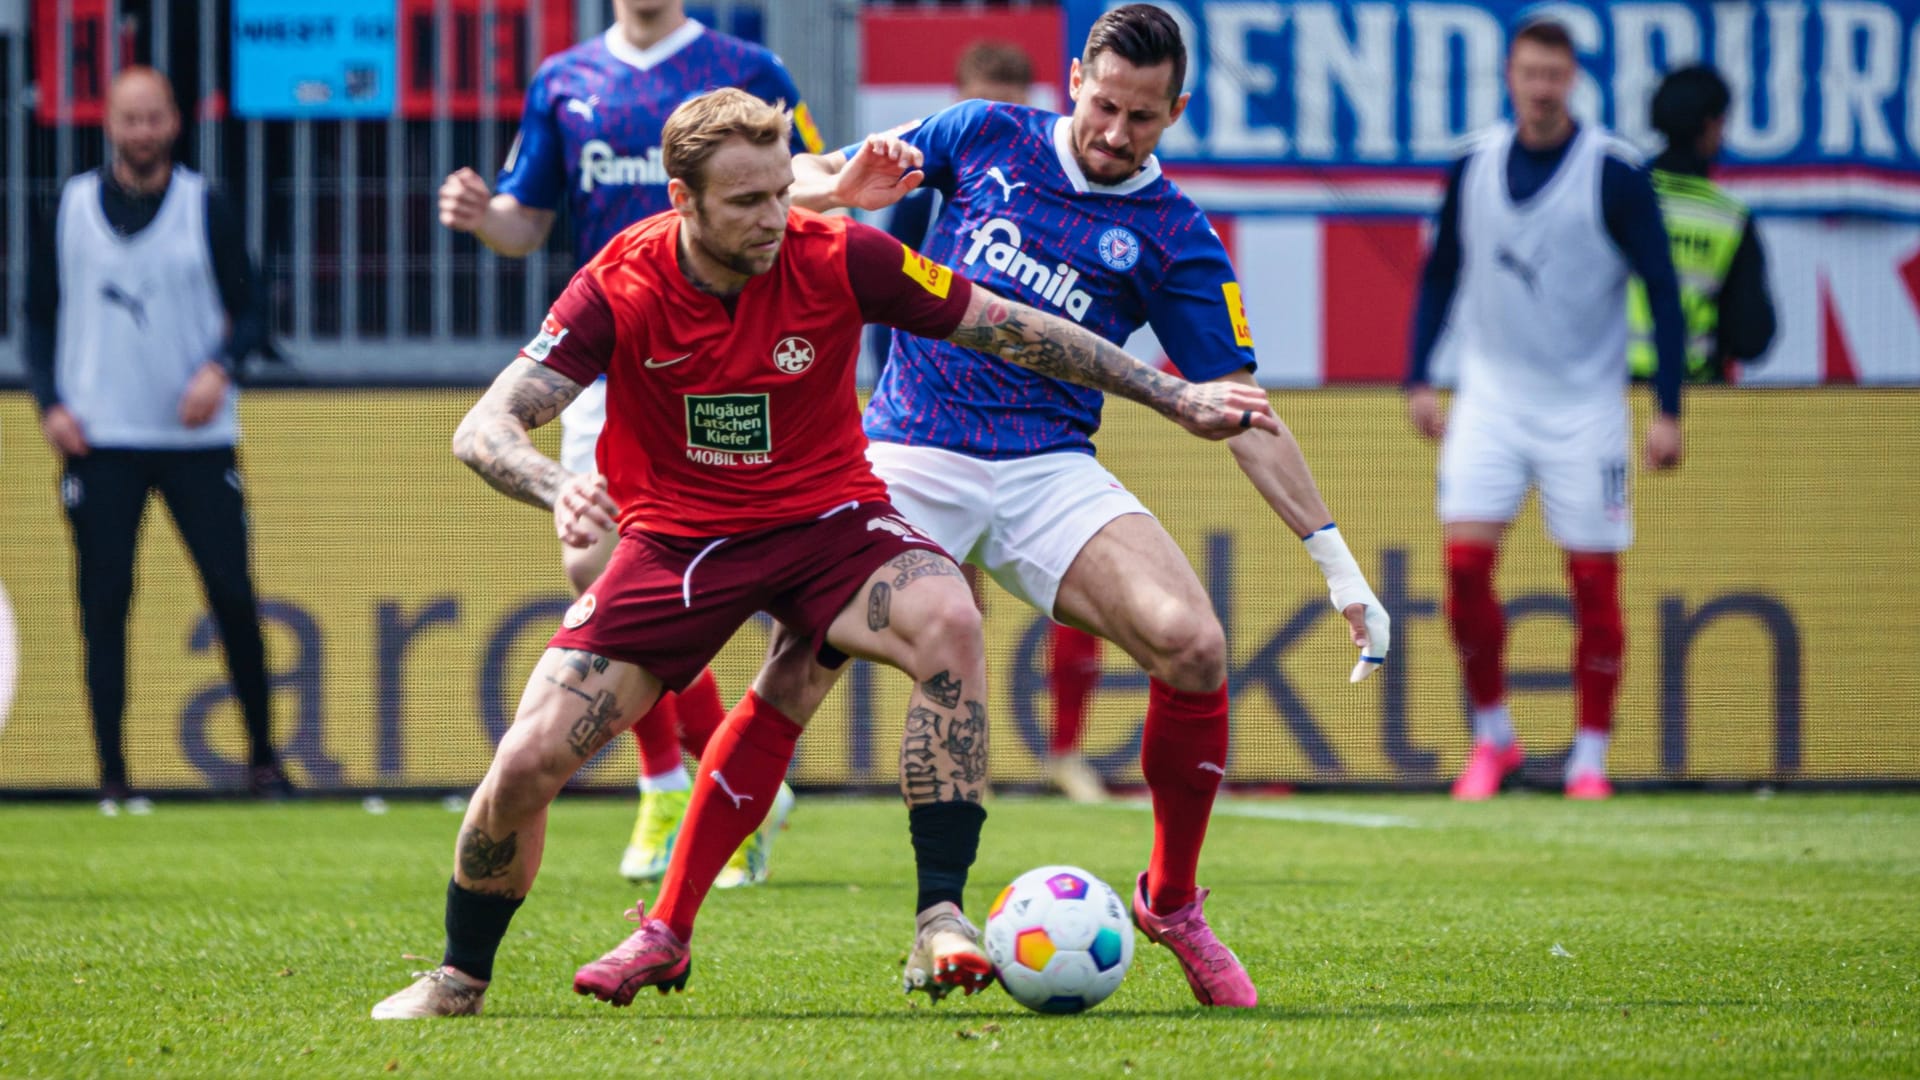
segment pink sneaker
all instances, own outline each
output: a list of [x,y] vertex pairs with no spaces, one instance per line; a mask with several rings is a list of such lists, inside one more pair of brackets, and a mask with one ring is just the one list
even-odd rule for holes
[[1610,799],[1613,795],[1613,787],[1605,774],[1597,771],[1589,771],[1567,779],[1565,787],[1565,795],[1567,799],[1593,801]]
[[1170,949],[1180,963],[1196,999],[1203,1005],[1249,1008],[1258,1004],[1258,994],[1245,969],[1232,951],[1219,941],[1206,922],[1202,909],[1209,891],[1199,889],[1192,902],[1167,915],[1154,914],[1149,908],[1146,893],[1147,874],[1143,872],[1138,877],[1132,903],[1132,915],[1135,925],[1152,941]]
[[1452,798],[1462,801],[1480,801],[1489,799],[1498,794],[1503,780],[1521,766],[1525,758],[1523,747],[1516,741],[1503,750],[1488,742],[1476,743],[1465,768],[1452,787]]
[[577,971],[573,985],[577,993],[593,996],[616,1006],[628,1006],[642,986],[656,986],[661,994],[683,989],[690,974],[690,950],[661,919],[646,917],[643,904],[625,913],[627,920],[640,923],[640,928],[613,950]]

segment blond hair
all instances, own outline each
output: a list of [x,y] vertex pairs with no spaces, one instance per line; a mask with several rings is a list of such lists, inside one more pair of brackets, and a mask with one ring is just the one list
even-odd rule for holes
[[705,164],[728,139],[739,137],[758,147],[787,142],[791,136],[791,114],[741,89],[728,87],[694,97],[679,105],[667,120],[662,134],[664,168],[669,178],[678,179],[697,192],[702,189]]

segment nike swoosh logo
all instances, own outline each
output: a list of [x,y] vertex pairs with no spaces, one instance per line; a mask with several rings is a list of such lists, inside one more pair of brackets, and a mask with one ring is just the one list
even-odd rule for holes
[[680,357],[663,361],[659,361],[649,358],[643,362],[643,367],[650,369],[663,368],[677,364],[691,357],[691,354],[686,354]]

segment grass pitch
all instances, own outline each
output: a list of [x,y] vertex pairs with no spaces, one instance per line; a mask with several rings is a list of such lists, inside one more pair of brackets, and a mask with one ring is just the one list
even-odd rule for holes
[[[619,801],[568,799],[554,809],[545,870],[505,945],[482,1019],[376,1025],[366,1010],[439,956],[441,900],[457,818],[434,803],[399,804],[377,816],[352,803],[161,805],[154,817],[103,819],[89,807],[0,805],[0,1073],[9,1076],[896,1076],[1325,1075],[1912,1076],[1920,1073],[1920,796],[1631,795],[1599,806],[1523,794],[1474,807],[1430,797],[1319,797],[1223,803],[1202,868],[1214,924],[1248,964],[1264,1003],[1248,1013],[1199,1010],[1168,953],[1142,943],[1124,987],[1096,1011],[1072,1018],[1029,1015],[998,991],[933,1007],[909,1002],[897,989],[913,899],[904,814],[891,800],[803,799],[777,851],[772,883],[712,897],[703,914],[688,993],[616,1010],[570,992],[571,972],[621,938],[634,892],[613,873],[631,814]],[[1006,799],[993,804],[969,905],[975,913],[1016,873],[1050,861],[1080,863],[1124,891],[1145,857],[1150,822],[1142,809]]]

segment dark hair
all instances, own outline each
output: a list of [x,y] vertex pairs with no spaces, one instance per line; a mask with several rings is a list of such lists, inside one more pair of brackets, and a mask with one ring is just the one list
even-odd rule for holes
[[1666,136],[1670,145],[1689,147],[1702,133],[1709,121],[1725,116],[1730,106],[1731,96],[1727,83],[1713,67],[1701,63],[1678,69],[1666,75],[1652,99],[1649,115],[1652,127]]
[[1564,25],[1551,19],[1536,19],[1523,24],[1515,33],[1510,44],[1509,57],[1520,42],[1525,41],[1567,53],[1570,58],[1575,54],[1574,45],[1570,34]]
[[964,84],[970,81],[1008,84],[1029,85],[1033,82],[1032,62],[1025,50],[1017,45],[998,41],[979,41],[968,47],[957,62],[954,80],[956,84]]
[[1102,53],[1111,52],[1138,67],[1153,67],[1171,60],[1172,72],[1169,99],[1178,98],[1184,85],[1187,66],[1186,48],[1178,25],[1166,12],[1151,4],[1135,3],[1111,10],[1096,20],[1089,32],[1082,56],[1082,65],[1089,67]]

